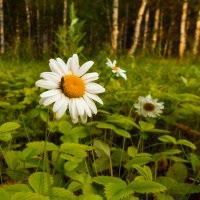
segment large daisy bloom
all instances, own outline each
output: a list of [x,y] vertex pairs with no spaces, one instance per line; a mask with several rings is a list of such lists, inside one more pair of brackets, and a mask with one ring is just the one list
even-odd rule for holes
[[127,80],[126,71],[122,69],[121,68],[116,66],[117,61],[115,60],[112,62],[108,57],[107,60],[106,65],[110,67],[112,71],[116,76],[117,77],[121,76],[123,78],[126,80]]
[[155,99],[152,99],[151,95],[147,95],[146,97],[141,97],[141,95],[138,99],[138,103],[133,105],[135,106],[136,109],[136,112],[140,115],[144,116],[145,117],[152,117],[154,118],[158,116],[162,113],[162,109],[164,109],[164,105],[163,104],[165,103],[161,102],[160,103],[156,102],[159,100]]
[[93,82],[98,79],[98,72],[86,73],[93,65],[93,61],[89,61],[85,63],[80,67],[78,58],[77,54],[73,54],[73,55],[66,63],[60,58],[54,59],[50,59],[49,66],[52,72],[44,72],[40,74],[41,80],[36,81],[36,86],[43,88],[48,90],[40,94],[40,104],[47,106],[54,103],[53,110],[56,114],[57,119],[61,118],[65,113],[68,108],[73,123],[78,123],[78,117],[80,116],[82,122],[85,123],[87,122],[87,116],[91,118],[92,114],[97,114],[97,108],[94,102],[95,101],[103,105],[103,101],[96,95],[105,91],[104,87],[103,87],[98,84]]

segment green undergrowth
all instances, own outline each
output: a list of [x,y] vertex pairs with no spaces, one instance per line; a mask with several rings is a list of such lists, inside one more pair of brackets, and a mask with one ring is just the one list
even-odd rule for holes
[[[106,92],[100,95],[104,102],[102,106],[98,105],[98,114],[94,116],[85,124],[74,125],[71,121],[68,111],[60,120],[55,120],[52,111],[51,106],[47,107],[40,106],[38,103],[41,90],[35,86],[35,81],[39,79],[40,72],[49,71],[48,59],[40,61],[36,60],[26,61],[2,58],[0,60],[0,160],[0,179],[1,183],[0,192],[2,199],[9,200],[27,199],[42,200],[91,200],[137,200],[141,199],[174,200],[197,199],[200,192],[200,159],[199,154],[200,138],[200,95],[200,89],[199,85],[200,75],[199,63],[190,61],[181,62],[174,59],[168,59],[148,57],[138,58],[129,58],[121,56],[117,60],[117,65],[127,71],[127,81],[111,77],[111,71],[106,65],[106,55],[102,53],[92,59],[95,63],[91,71],[98,72],[100,78],[98,82],[106,88]],[[145,96],[149,94],[163,103],[165,107],[161,116],[157,118],[147,118],[137,115],[134,106],[140,96]],[[90,59],[80,56],[81,64]]]

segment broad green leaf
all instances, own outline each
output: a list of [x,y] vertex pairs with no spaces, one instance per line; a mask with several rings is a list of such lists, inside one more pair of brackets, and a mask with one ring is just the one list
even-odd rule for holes
[[159,183],[152,181],[134,181],[128,186],[131,188],[136,192],[139,193],[155,193],[159,192],[167,190],[165,189],[167,188],[163,185]]
[[129,147],[128,148],[128,155],[131,157],[135,157],[137,153],[138,150],[137,149],[135,146],[131,146]]
[[52,150],[58,151],[59,149],[54,143],[50,142],[40,141],[36,141],[38,142],[30,142],[26,144],[29,148],[40,150],[40,152],[44,152],[45,150],[48,151],[54,151]]
[[10,169],[18,169],[23,168],[22,156],[22,152],[20,151],[6,151],[4,154],[4,158],[6,163]]
[[137,156],[133,158],[126,163],[125,167],[129,169],[129,168],[134,167],[132,166],[136,164],[139,165],[143,165],[148,163],[152,161],[153,160],[152,157],[146,156]]
[[198,185],[191,184],[187,183],[177,183],[177,184],[172,187],[171,186],[170,193],[171,194],[177,194],[184,195],[189,194],[200,193],[200,186]]
[[166,157],[181,153],[181,150],[177,149],[172,149],[159,153],[157,153],[153,155],[153,159],[156,161],[158,161],[164,157]]
[[148,123],[149,122],[139,121],[140,129],[142,132],[148,131],[154,129],[154,124]]
[[158,200],[174,200],[174,199],[171,195],[164,193],[159,193],[156,195],[157,199]]
[[57,187],[53,187],[52,190],[52,195],[54,199],[65,200],[75,200],[76,198],[75,196],[71,191],[64,188]]
[[125,130],[121,129],[117,129],[117,127],[114,131],[115,133],[119,135],[124,137],[125,138],[131,138],[131,137],[130,133]]
[[160,136],[158,139],[163,142],[166,143],[171,143],[176,144],[176,139],[174,137],[167,135],[162,135],[164,136]]
[[182,163],[174,163],[168,170],[166,176],[169,177],[173,178],[174,179],[179,182],[184,182],[188,175],[188,171],[186,166]]
[[10,106],[11,104],[8,102],[6,102],[0,101],[0,107],[5,108]]
[[153,180],[152,173],[149,167],[148,166],[144,166],[142,167],[139,165],[133,165],[133,169],[134,167],[138,172],[140,175],[144,177],[144,180],[148,181],[152,181]]
[[6,132],[1,134],[0,135],[0,140],[3,141],[7,142],[8,141],[12,139],[12,135],[11,132]]
[[110,157],[110,149],[108,144],[100,140],[94,140],[94,144],[93,142],[95,153],[96,153],[98,157],[106,157],[104,156]]
[[177,144],[180,144],[191,148],[192,149],[196,150],[196,148],[195,144],[194,144],[191,142],[187,140],[183,139],[180,140],[179,141],[178,139]]
[[197,166],[200,166],[200,159],[196,154],[192,153],[190,153],[190,160],[192,167],[192,168],[194,172],[197,168]]
[[106,156],[104,157],[100,157],[96,159],[93,163],[93,166],[96,171],[97,169],[97,172],[103,172],[104,170],[108,170],[110,167],[110,162],[108,157]]
[[1,134],[15,130],[19,128],[20,128],[20,124],[19,124],[15,122],[7,122],[3,124],[0,126],[0,134]]
[[103,200],[103,197],[100,196],[96,194],[84,194],[79,196],[78,196],[76,200]]
[[98,177],[93,177],[93,182],[97,183],[101,185],[105,185],[104,186],[108,183],[110,182],[124,185],[126,183],[121,179],[116,177],[108,176],[96,176]]
[[5,189],[12,197],[15,193],[20,192],[32,192],[32,190],[30,186],[25,184],[19,184],[15,183],[14,185],[7,185],[6,184]]
[[97,123],[97,128],[109,129],[113,130],[117,129],[115,128],[117,127],[112,124],[102,122],[98,122],[100,123]]
[[46,196],[41,195],[37,193],[27,192],[18,192],[9,200],[50,200],[50,198]]
[[43,172],[36,172],[34,173],[29,176],[28,181],[33,190],[38,193],[43,194],[48,194],[49,192],[49,190],[53,183],[53,179],[50,174]]
[[168,191],[170,191],[172,187],[175,187],[173,186],[177,184],[177,181],[174,179],[169,177],[163,176],[161,176],[157,178],[157,182],[161,183],[163,185],[167,188]]
[[65,121],[61,121],[60,123],[59,121],[58,128],[59,126],[59,131],[64,134],[69,134],[69,133],[72,128],[72,126],[69,122]]
[[10,195],[9,194],[5,189],[1,188],[0,189],[0,198],[4,200],[10,200]]

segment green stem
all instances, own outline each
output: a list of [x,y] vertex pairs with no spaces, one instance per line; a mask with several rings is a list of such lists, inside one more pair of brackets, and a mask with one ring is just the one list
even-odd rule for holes
[[113,176],[112,161],[110,156],[109,158],[110,170],[111,176]]
[[21,109],[20,110],[20,114],[24,128],[25,132],[27,136],[28,142],[30,142],[29,134],[28,134],[25,123]]
[[105,88],[109,82],[112,77],[114,73],[112,73],[105,84],[104,87]]
[[125,145],[126,138],[123,139],[123,144],[121,156],[120,160],[119,173],[118,177],[120,177],[121,170],[121,166],[123,155],[123,153]]
[[155,163],[155,168],[154,177],[154,181],[156,181],[157,177],[158,164],[157,160]]

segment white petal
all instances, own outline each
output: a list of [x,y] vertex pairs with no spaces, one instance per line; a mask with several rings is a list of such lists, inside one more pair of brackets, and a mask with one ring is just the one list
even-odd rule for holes
[[76,109],[76,104],[73,98],[71,98],[69,102],[69,107],[70,115],[72,119],[73,123],[77,123],[78,121],[78,113]]
[[105,92],[105,88],[100,85],[96,83],[87,83],[86,86],[86,91],[90,93],[100,93]]
[[57,94],[59,95],[55,95],[47,98],[46,99],[43,103],[44,106],[47,106],[56,101],[60,99],[61,98],[61,94]]
[[125,74],[122,72],[120,72],[121,77],[125,79],[126,81],[127,79],[126,74]]
[[40,74],[40,77],[45,79],[48,80],[58,83],[60,82],[62,77],[57,74],[53,72],[44,72]]
[[62,71],[59,65],[56,60],[52,59],[50,59],[49,64],[50,69],[51,67],[52,72],[54,72],[61,76],[61,77],[65,75]]
[[84,75],[92,66],[94,63],[93,61],[89,61],[85,63],[80,67],[80,68],[77,75],[80,76]]
[[56,95],[62,92],[60,91],[62,90],[56,89],[51,89],[53,90],[49,90],[45,92],[44,92],[41,94],[40,95],[41,98],[44,98]]
[[80,100],[81,100],[84,107],[84,109],[86,113],[90,118],[92,115],[91,111],[89,107],[83,98],[81,96]]
[[84,115],[80,116],[82,123],[86,123],[87,121],[87,116],[85,112]]
[[65,100],[61,105],[61,106],[57,112],[56,113],[56,118],[59,119],[63,116],[67,109],[68,105],[68,102],[65,98]]
[[98,73],[96,72],[92,72],[94,73],[88,73],[81,77],[81,79],[83,79],[85,83],[91,82],[97,80],[98,80],[99,76],[98,78]]
[[53,108],[53,112],[57,112],[63,104],[64,104],[68,105],[69,103],[69,98],[67,97],[63,94],[62,94],[60,99],[55,102]]
[[42,98],[39,100],[39,104],[42,105],[43,105],[43,103],[46,99],[47,98]]
[[88,95],[84,95],[83,97],[85,101],[91,110],[94,114],[97,114],[97,109],[95,103],[94,103],[92,99],[91,101],[91,99],[86,96]]
[[74,101],[75,99],[76,107],[77,111],[80,116],[82,116],[84,113],[84,108],[82,102],[79,98],[75,98]]
[[58,58],[56,59],[58,64],[59,64],[60,68],[65,75],[68,74],[68,68],[64,61],[60,58]]
[[85,95],[86,95],[90,98],[98,102],[103,105],[103,102],[97,95],[86,92],[85,91]]
[[46,89],[57,89],[59,85],[59,84],[54,82],[41,79],[41,80],[36,81],[35,85],[36,83],[36,86]]
[[79,65],[79,60],[77,54],[73,54],[71,66],[71,70],[73,73],[74,74],[78,75]]
[[116,60],[113,61],[113,66],[116,66]]

